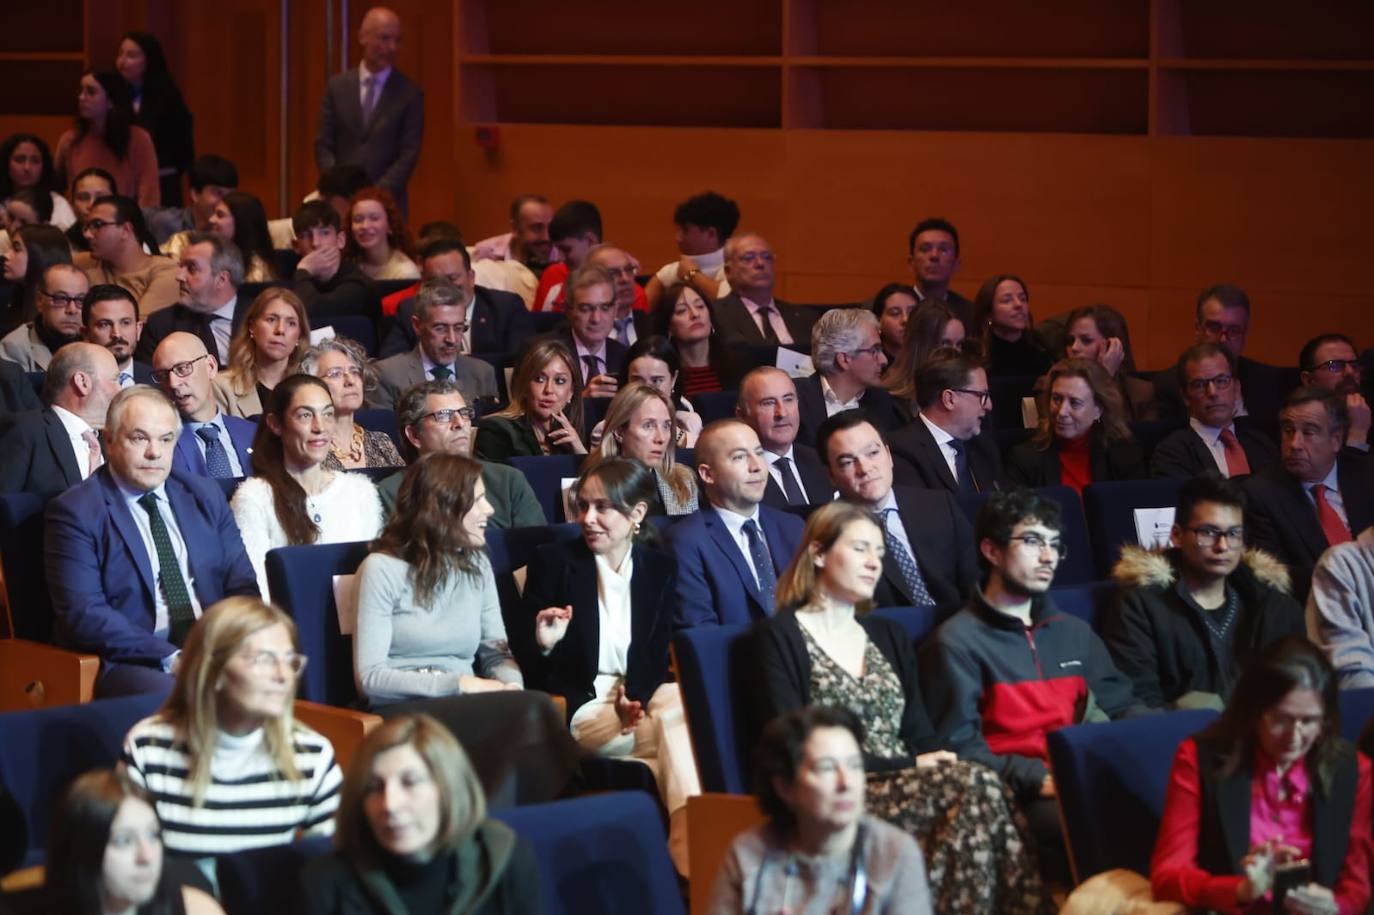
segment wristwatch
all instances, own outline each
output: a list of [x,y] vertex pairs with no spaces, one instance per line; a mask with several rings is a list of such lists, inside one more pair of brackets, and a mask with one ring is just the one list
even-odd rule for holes
[[693,278],[700,273],[700,268],[693,268],[684,275],[682,279],[683,283],[690,284]]

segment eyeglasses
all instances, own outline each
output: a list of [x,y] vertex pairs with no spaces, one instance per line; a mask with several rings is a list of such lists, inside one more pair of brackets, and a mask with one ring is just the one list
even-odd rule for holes
[[427,325],[428,329],[435,334],[442,336],[452,333],[457,336],[461,336],[467,332],[469,324],[465,322],[457,322],[450,324],[443,324],[437,323]]
[[361,379],[363,375],[362,369],[355,366],[348,367],[338,367],[324,372],[320,377],[326,380],[337,381],[346,377]]
[[774,257],[773,253],[768,251],[756,252],[751,251],[738,255],[738,260],[743,263],[751,266],[757,263],[762,263],[766,264],[774,262]]
[[44,296],[51,300],[57,306],[64,309],[74,305],[79,307],[84,305],[86,295],[71,295],[61,292],[55,293],[51,293],[46,290],[40,290]]
[[279,653],[268,650],[262,650],[254,653],[246,651],[240,653],[240,657],[244,659],[256,670],[260,672],[269,670],[275,671],[284,663],[291,673],[297,675],[301,673],[308,663],[308,656],[294,652]]
[[154,370],[150,373],[153,380],[160,385],[166,383],[173,374],[177,377],[188,377],[194,369],[195,363],[208,358],[208,354],[204,354],[191,360],[178,363],[167,369]]
[[452,423],[455,417],[461,417],[469,423],[473,422],[475,415],[475,409],[469,405],[461,408],[453,408],[437,410],[423,415],[419,419],[432,419],[440,425],[448,425]]
[[1209,384],[1213,386],[1218,392],[1228,390],[1234,380],[1232,374],[1224,373],[1213,377],[1193,379],[1187,382],[1186,386],[1191,392],[1200,394],[1205,392]]
[[989,390],[983,390],[956,388],[951,390],[955,392],[975,396],[979,399],[980,406],[985,407],[991,406],[992,400],[991,394]]
[[869,347],[848,351],[851,356],[860,356],[865,355],[876,358],[884,352],[880,343]]
[[84,224],[83,232],[95,233],[108,226],[115,226],[123,223],[119,220],[113,220],[109,221],[98,218],[91,218]]
[[1223,530],[1208,524],[1194,528],[1186,528],[1194,537],[1198,545],[1203,548],[1211,548],[1217,543],[1219,539],[1224,538],[1230,547],[1243,546],[1244,538],[1244,528],[1239,526]]
[[1202,325],[1203,330],[1209,335],[1225,339],[1234,339],[1244,336],[1248,330],[1247,325],[1241,324],[1226,324],[1213,320],[1203,320]]
[[1028,550],[1039,553],[1048,547],[1061,560],[1067,559],[1068,550],[1060,539],[1047,540],[1038,534],[1032,533],[1025,533],[1020,535],[1014,535],[1008,538],[1008,547],[1013,542],[1019,542]]
[[1357,373],[1362,372],[1362,367],[1358,360],[1352,359],[1331,359],[1306,368],[1305,371],[1313,372],[1322,371],[1335,375],[1343,373],[1347,367],[1351,368]]

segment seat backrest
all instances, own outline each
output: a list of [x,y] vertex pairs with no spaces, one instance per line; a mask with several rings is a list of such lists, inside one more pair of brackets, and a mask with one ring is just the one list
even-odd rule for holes
[[692,404],[701,417],[704,426],[713,421],[735,417],[738,398],[738,393],[735,389],[715,392],[705,392],[695,395],[691,398]]
[[1374,716],[1374,688],[1343,690],[1339,692],[1340,724],[1341,735],[1351,742],[1357,742],[1366,725]]
[[1059,610],[1083,620],[1095,629],[1095,622],[1099,612],[1115,590],[1115,584],[1110,579],[1079,585],[1052,588],[1049,595]]
[[353,664],[351,638],[340,632],[333,582],[334,576],[353,574],[368,554],[369,542],[336,543],[281,547],[268,551],[265,564],[272,600],[292,617],[297,626],[301,652],[308,656],[309,661],[299,680],[297,698],[333,705],[350,706],[357,698]]
[[515,571],[527,566],[539,546],[556,541],[576,539],[581,536],[581,528],[575,523],[506,529],[486,528],[487,553],[492,566],[504,622],[509,633],[528,622],[520,617],[521,593],[515,579]]
[[1022,398],[1033,396],[1037,376],[1002,376],[989,378],[989,387],[992,397],[991,423],[995,429],[1014,428],[1023,428],[1025,424],[1022,409]]
[[43,552],[44,526],[44,500],[39,495],[30,493],[0,494],[0,566],[4,572],[4,581],[15,637],[42,642],[51,642],[53,635],[53,615],[46,581]]
[[1172,507],[1176,505],[1183,478],[1164,477],[1155,479],[1092,483],[1084,488],[1083,501],[1094,550],[1096,570],[1095,578],[1109,578],[1112,566],[1118,561],[1122,545],[1138,545],[1134,514],[1136,509]]
[[510,464],[526,478],[534,492],[547,520],[554,523],[565,521],[563,506],[561,480],[575,476],[585,456],[558,454],[556,455],[518,456],[510,458]]
[[750,627],[743,625],[693,627],[677,633],[673,642],[673,654],[677,668],[681,693],[703,791],[742,794],[749,792],[749,759],[752,743],[744,710],[736,707],[740,698],[749,695],[748,668],[757,663],[751,649]]
[[371,319],[362,315],[348,315],[336,314],[319,319],[323,325],[332,327],[336,336],[352,339],[359,344],[370,358],[376,358],[379,351],[376,329]]
[[326,837],[314,836],[285,845],[259,848],[221,856],[215,861],[220,893],[220,901],[227,915],[242,913],[291,912],[300,910],[302,904],[301,871],[314,859],[331,851],[331,840]]
[[931,632],[941,620],[936,607],[891,606],[873,609],[872,614],[900,624],[907,632],[913,642],[918,642]]
[[112,767],[119,759],[123,739],[132,725],[156,711],[165,702],[165,691],[86,703],[0,714],[0,781],[22,808],[29,830],[29,864],[40,863],[53,806],[66,786],[78,775],[92,769]]
[[379,409],[365,409],[356,411],[354,415],[355,421],[367,431],[380,432],[387,434],[400,451],[401,445],[395,412],[391,410]]
[[[1078,585],[1098,580],[1088,526],[1078,494],[1070,487],[1063,485],[1037,487],[1036,492],[1059,503],[1061,507],[1063,528],[1060,535],[1069,553],[1056,570],[1055,581],[1056,585]],[[987,497],[986,493],[956,495],[956,500],[971,524],[976,524],[977,515]]]
[[550,333],[566,320],[566,315],[562,312],[533,312],[531,316],[535,334],[540,335]]
[[1098,724],[1074,725],[1048,734],[1049,755],[1076,883],[1113,868],[1127,868],[1147,875],[1175,754],[1180,743],[1216,719],[1217,713],[1210,710],[1188,710]]
[[494,811],[491,816],[505,823],[533,845],[541,877],[544,912],[548,915],[572,915],[594,912],[604,915],[685,915],[677,879],[668,852],[662,817],[653,799],[643,792],[623,791]]

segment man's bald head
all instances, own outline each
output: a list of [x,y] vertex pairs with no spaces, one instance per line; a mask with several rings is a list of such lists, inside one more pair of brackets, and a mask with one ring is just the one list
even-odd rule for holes
[[743,432],[758,438],[751,426],[741,420],[730,418],[713,421],[707,424],[699,435],[694,447],[694,456],[698,463],[710,464],[719,459],[720,455],[729,445],[728,439],[734,438],[732,434]]
[[108,350],[101,346],[83,342],[66,344],[55,354],[49,365],[45,378],[42,398],[45,404],[60,407],[79,416],[95,429],[102,428],[110,401],[119,390],[118,365]]
[[369,9],[362,21],[359,31],[359,41],[363,50],[363,62],[368,71],[375,74],[393,66],[401,40],[401,22],[399,16],[391,9],[379,6]]
[[203,341],[196,335],[186,332],[178,331],[169,334],[161,341],[155,350],[153,358],[153,369],[171,368],[175,364],[208,355],[208,350]]

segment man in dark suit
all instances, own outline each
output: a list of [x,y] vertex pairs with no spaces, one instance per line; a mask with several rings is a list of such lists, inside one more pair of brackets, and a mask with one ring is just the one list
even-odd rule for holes
[[152,383],[149,365],[133,358],[134,348],[138,341],[142,327],[139,317],[137,300],[126,288],[111,284],[99,284],[91,288],[86,297],[83,308],[83,337],[87,342],[102,346],[109,350],[118,364],[120,388]]
[[41,409],[42,405],[27,374],[16,364],[0,359],[0,417],[6,417],[26,411]]
[[942,218],[927,218],[918,223],[910,233],[908,261],[911,266],[913,278],[913,290],[919,304],[931,300],[943,301],[968,329],[972,326],[972,302],[950,288],[950,283],[960,264],[959,235],[953,224]]
[[184,423],[174,451],[173,467],[188,474],[216,478],[242,478],[252,475],[251,454],[256,425],[244,419],[226,415],[219,408],[211,382],[218,373],[218,366],[199,338],[189,333],[175,332],[162,341],[153,355],[153,376],[177,409]]
[[224,496],[215,483],[171,469],[180,423],[174,408],[158,390],[140,385],[120,392],[111,403],[107,431],[108,463],[90,478],[49,503],[45,519],[44,560],[61,645],[102,658],[95,694],[103,697],[167,689],[173,664],[190,627],[203,610],[228,595],[259,596],[255,574]]
[[816,317],[814,310],[778,301],[773,295],[776,278],[774,255],[767,241],[755,232],[731,236],[725,245],[725,275],[730,284],[731,293],[712,304],[713,325],[725,344],[768,345],[787,345],[803,352],[809,351],[810,329]]
[[613,397],[618,387],[617,377],[624,365],[626,347],[610,337],[616,311],[615,285],[613,277],[605,268],[588,263],[572,271],[564,285],[569,305],[567,325],[555,334],[574,352],[584,383],[582,397]]
[[1278,460],[1278,448],[1269,436],[1255,427],[1249,417],[1236,416],[1243,390],[1235,375],[1236,357],[1220,344],[1205,342],[1194,345],[1181,355],[1175,370],[1188,410],[1188,426],[1170,433],[1156,445],[1151,457],[1150,469],[1153,476],[1194,477],[1213,470],[1228,478],[1243,476],[1275,464]]
[[146,321],[135,351],[135,359],[151,363],[153,353],[164,338],[178,330],[199,336],[209,353],[215,355],[220,365],[228,365],[230,343],[251,303],[239,298],[237,291],[243,281],[244,267],[242,256],[234,243],[213,233],[191,233],[182,254],[178,274],[181,296],[179,303],[151,314]]
[[28,492],[48,496],[61,492],[83,481],[104,462],[96,431],[103,427],[108,406],[119,389],[116,362],[106,349],[89,343],[73,343],[62,348],[50,364],[43,391],[44,409],[17,415],[0,442],[0,492]]
[[339,213],[327,203],[316,200],[303,203],[292,217],[296,252],[301,255],[292,278],[292,288],[304,303],[313,326],[327,324],[330,318],[340,316],[361,316],[377,325],[381,312],[380,298],[376,286],[353,262],[341,260],[346,241]]
[[678,591],[680,602],[675,628],[709,625],[747,624],[772,615],[775,610],[777,579],[799,549],[804,523],[798,516],[762,505],[768,474],[764,450],[754,430],[738,419],[712,421],[699,435],[695,452],[703,493],[709,504],[670,527],[666,539],[679,564]]
[[1249,503],[1246,518],[1247,543],[1273,553],[1288,565],[1293,581],[1294,596],[1305,601],[1316,561],[1328,547],[1347,542],[1374,522],[1374,485],[1369,457],[1343,447],[1349,420],[1344,400],[1332,392],[1304,386],[1289,394],[1280,413],[1280,463],[1255,474],[1244,481]]
[[403,213],[408,210],[407,185],[421,150],[424,124],[423,90],[393,67],[401,39],[401,21],[395,13],[384,7],[374,7],[365,14],[358,34],[363,53],[360,66],[330,78],[321,106],[315,142],[315,159],[320,172],[337,164],[355,164],[364,168],[371,182],[389,190]]
[[639,264],[627,251],[612,244],[600,244],[588,251],[587,262],[605,268],[614,281],[616,309],[609,337],[628,349],[639,339],[650,335],[650,316],[644,291],[636,281]]
[[991,411],[991,400],[986,372],[976,359],[961,353],[953,353],[947,357],[931,359],[916,372],[915,395],[919,412],[914,420],[888,437],[894,461],[894,476],[897,484],[944,490],[954,494],[969,494],[997,489],[1005,479],[995,437],[982,431],[982,418]]
[[[476,285],[469,254],[460,239],[442,238],[426,244],[421,257],[422,280],[442,279],[464,291],[467,304],[467,330],[464,336],[464,352],[486,354],[514,354],[533,333],[533,321],[519,296],[512,293],[489,289]],[[391,328],[381,346],[380,355],[384,358],[414,349],[418,342],[411,318],[414,312],[414,294],[420,289],[417,283],[396,309]]]
[[799,425],[798,397],[793,379],[781,370],[768,365],[748,372],[741,381],[736,413],[738,418],[754,429],[764,449],[769,473],[763,503],[774,508],[820,504],[833,500],[833,489],[824,465],[813,447],[796,443]]
[[374,364],[378,378],[378,387],[369,397],[369,406],[381,409],[393,409],[403,390],[432,379],[454,379],[469,402],[484,398],[495,399],[498,393],[493,366],[485,361],[461,354],[462,342],[467,329],[465,299],[466,291],[442,279],[426,280],[415,298],[412,325],[417,337],[417,344],[413,350],[386,358]]
[[1346,440],[1346,447],[1368,453],[1370,449],[1371,413],[1370,404],[1362,390],[1365,373],[1354,344],[1347,336],[1337,333],[1326,333],[1309,340],[1302,348],[1299,359],[1302,384],[1332,391],[1345,399],[1350,422]]
[[893,456],[881,434],[860,409],[840,413],[826,420],[818,433],[818,449],[827,466],[831,480],[843,498],[867,506],[883,521],[886,550],[883,560],[883,576],[874,592],[876,605],[934,606],[952,610],[961,605],[977,586],[978,576],[972,528],[953,496],[949,492],[914,488],[893,489]]
[[881,375],[888,362],[882,348],[878,321],[871,311],[857,308],[838,308],[825,312],[813,325],[811,333],[811,353],[817,372],[796,382],[799,411],[799,438],[805,443],[814,443],[816,431],[828,417],[844,410],[862,408],[883,431],[888,432],[904,424],[905,418],[901,409],[881,384]]

